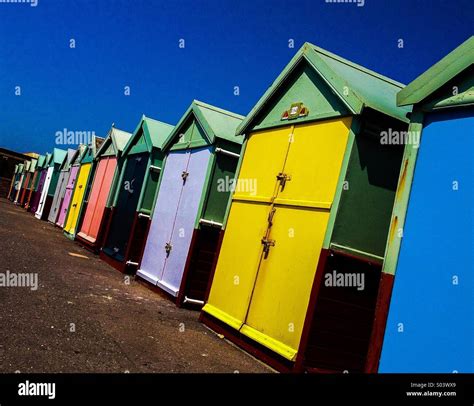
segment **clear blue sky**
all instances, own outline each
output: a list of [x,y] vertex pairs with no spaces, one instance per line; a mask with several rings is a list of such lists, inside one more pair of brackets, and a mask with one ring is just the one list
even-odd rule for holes
[[[308,41],[401,82],[408,83],[434,63],[473,34],[474,0],[366,0],[363,8],[353,4],[329,4],[322,0],[275,1],[247,0],[195,1],[121,0],[38,0],[37,8],[26,4],[0,4],[0,146],[24,152],[33,151],[44,153],[54,147],[56,131],[64,129],[92,131],[104,136],[113,121],[120,128],[133,132],[142,114],[174,125],[194,98],[244,115],[248,112],[301,45]],[[131,96],[124,96],[124,86],[131,86]],[[288,39],[295,39],[295,50],[288,47]],[[179,39],[185,39],[185,49],[178,48]],[[15,96],[15,86],[21,86],[21,96]],[[234,96],[234,86],[240,86],[240,96]],[[400,50],[396,41],[404,39],[404,48]],[[70,49],[70,39],[76,40],[76,49]]]

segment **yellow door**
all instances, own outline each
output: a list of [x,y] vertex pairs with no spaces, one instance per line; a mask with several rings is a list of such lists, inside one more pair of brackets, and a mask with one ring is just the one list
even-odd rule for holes
[[252,133],[248,139],[237,183],[237,187],[232,200],[248,200],[256,202],[270,202],[272,198],[277,191],[276,175],[283,169],[289,146],[289,141],[291,137],[292,127],[288,126],[283,128]]
[[251,302],[246,319],[241,331],[244,334],[288,359],[293,360],[297,352],[313,282],[329,216],[329,211],[312,210],[287,207],[276,207],[269,238],[275,245],[269,249],[268,257],[263,256],[260,265]]
[[293,137],[283,172],[289,177],[282,189],[280,185],[280,191],[275,203],[298,205],[305,207],[314,207],[329,208],[332,203],[348,138],[351,122],[351,117],[343,119],[339,119],[297,126],[293,132]]
[[240,328],[245,317],[254,284],[262,250],[261,240],[267,229],[267,218],[271,207],[270,204],[278,190],[276,175],[283,169],[290,143],[292,127],[288,127],[252,133],[248,139],[232,203],[208,301],[203,310],[236,329]]
[[330,211],[334,196],[347,143],[351,118],[342,120],[338,119],[295,127],[283,172],[286,179],[279,184],[279,191],[275,203],[275,213],[268,237],[274,246],[269,249],[268,256],[261,261],[247,317],[241,332],[276,352],[287,359],[294,360],[298,349],[312,286],[329,218]]
[[[256,196],[235,192],[208,302],[203,310],[289,360],[294,360],[298,349],[312,286],[347,143],[351,119],[347,118],[309,124],[252,134],[247,144],[239,178],[257,178],[258,190]],[[270,242],[268,256],[264,253],[262,240],[265,236]],[[268,221],[269,215],[274,209],[272,224]],[[238,275],[239,287],[232,286]],[[266,202],[257,206],[256,201]],[[261,140],[256,135],[263,136]]]
[[229,217],[208,301],[203,310],[234,328],[238,330],[241,326],[245,318],[254,284],[262,250],[261,245],[261,239],[267,228],[268,205],[243,202],[233,202]]
[[71,234],[75,234],[78,218],[83,200],[89,173],[91,169],[91,164],[82,164],[80,169],[70,206],[66,222],[64,229],[67,233]]

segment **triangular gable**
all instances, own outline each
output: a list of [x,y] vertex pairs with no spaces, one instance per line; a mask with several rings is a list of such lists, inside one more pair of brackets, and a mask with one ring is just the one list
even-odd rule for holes
[[240,144],[243,142],[242,137],[236,137],[235,134],[236,130],[245,117],[241,115],[198,101],[194,101],[197,112],[201,113],[201,121],[205,122],[209,128],[209,132],[211,132],[213,137],[213,142],[215,142],[215,138],[219,138]]
[[75,152],[71,165],[72,166],[76,166],[80,164],[83,158],[83,157],[87,151],[88,147],[86,145],[82,144],[80,144]]
[[45,161],[45,157],[44,155],[40,155],[38,158],[37,165],[36,165],[38,169],[43,167]]
[[66,159],[67,151],[62,149],[56,148],[54,148],[53,151],[52,158],[51,158],[49,166],[60,165],[62,165],[65,159]]
[[100,147],[97,151],[95,156],[97,160],[100,156],[119,156],[127,144],[130,139],[131,135],[130,133],[117,129],[113,124],[107,135],[104,141]]
[[173,128],[173,126],[147,117],[143,115],[133,134],[123,151],[123,155],[142,152],[151,152],[153,148],[162,149],[164,141]]
[[[396,93],[402,89],[403,85],[315,46],[309,43],[305,43],[264,94],[237,129],[237,134],[243,134],[257,127],[286,125],[290,122],[300,122],[339,116],[345,114],[360,114],[366,106],[385,114],[403,121],[408,122],[406,115],[409,109],[396,107]],[[292,114],[296,113],[293,119]]]
[[50,163],[52,158],[52,154],[51,153],[47,153],[45,159],[44,163],[44,167],[48,167]]
[[30,173],[33,173],[36,169],[37,163],[37,159],[32,159],[31,164],[29,170]]
[[240,137],[235,137],[235,130],[244,117],[195,100],[194,100],[184,114],[169,136],[164,145],[163,149],[176,149],[195,148],[214,144],[217,138],[222,138],[233,142],[240,143],[241,141]]
[[[401,106],[421,103],[433,95],[452,80],[471,68],[474,63],[474,35],[418,77],[397,94],[397,103]],[[452,95],[443,98],[452,100],[445,101],[445,107],[451,105],[470,104],[474,104],[474,89],[471,82],[455,95]],[[465,86],[467,78],[463,78],[462,81]]]
[[67,151],[66,156],[63,162],[60,167],[60,170],[68,170],[72,164],[72,162],[75,156],[76,152],[76,150],[69,148]]

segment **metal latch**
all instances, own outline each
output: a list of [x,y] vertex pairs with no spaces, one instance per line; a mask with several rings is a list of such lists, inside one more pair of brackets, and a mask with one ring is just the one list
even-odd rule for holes
[[286,182],[291,180],[291,175],[285,174],[287,173],[280,172],[276,177],[276,179],[280,182],[281,190],[282,192],[284,188],[286,183]]
[[168,257],[171,251],[172,247],[172,246],[168,241],[165,245],[165,250]]
[[185,171],[183,171],[181,176],[183,180],[183,182],[186,182],[187,177],[189,176],[189,172]]
[[264,246],[263,251],[264,255],[264,259],[267,259],[269,253],[270,247],[271,247],[275,246],[276,242],[277,241],[269,239],[265,237],[263,238],[262,238],[261,242],[263,245]]
[[276,210],[277,209],[273,208],[272,209],[269,214],[268,217],[268,222],[270,228],[273,224],[273,218],[275,214]]

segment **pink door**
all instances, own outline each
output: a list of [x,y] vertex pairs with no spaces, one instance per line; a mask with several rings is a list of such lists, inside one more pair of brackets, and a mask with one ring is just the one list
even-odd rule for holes
[[117,163],[116,157],[103,157],[99,162],[95,175],[86,211],[79,236],[91,242],[95,242],[98,236],[99,231],[107,199],[109,193]]

